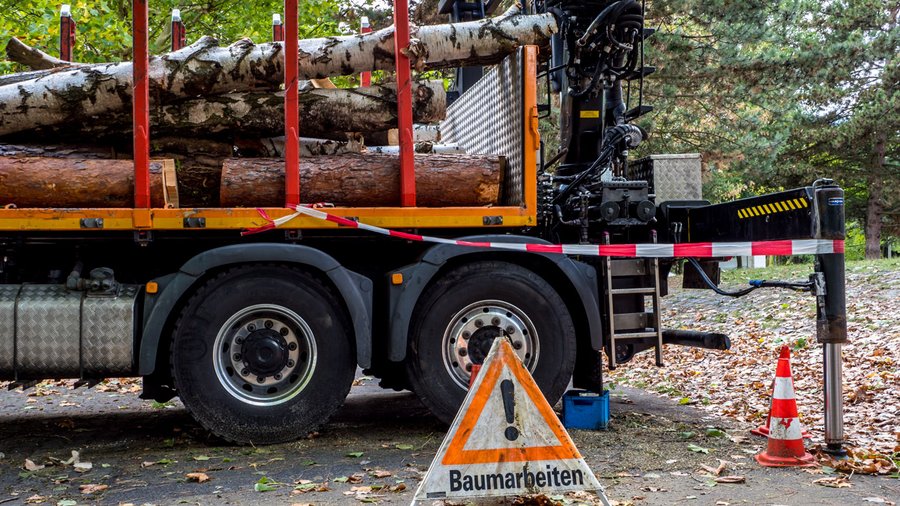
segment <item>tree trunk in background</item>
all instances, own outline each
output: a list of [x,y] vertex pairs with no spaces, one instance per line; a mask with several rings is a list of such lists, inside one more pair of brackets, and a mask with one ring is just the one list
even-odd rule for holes
[[883,173],[885,160],[886,134],[879,132],[876,136],[871,162],[868,172],[868,195],[866,213],[865,240],[865,259],[878,259],[882,257],[880,247],[882,228],[882,217],[884,210],[883,189]]
[[[301,158],[301,202],[308,203],[326,202],[341,206],[371,207],[400,205],[399,160],[397,156],[377,154],[346,154],[343,155]],[[415,156],[417,203],[420,207],[466,206],[498,205],[503,168],[505,160],[498,156],[446,155],[429,154]],[[230,158],[223,162],[220,203],[223,207],[281,207],[284,201],[284,159]]]
[[[12,204],[19,208],[70,207],[123,208],[134,207],[134,166],[132,160],[113,160],[76,158],[16,157],[0,157],[0,206]],[[162,207],[164,203],[162,189],[162,163],[151,161],[150,172],[151,199],[153,207]]]
[[[83,125],[114,111],[129,111],[131,107],[132,85],[132,63],[126,62],[63,69],[34,79],[0,87],[0,136],[61,124]],[[276,88],[283,82],[283,49],[281,43],[255,44],[246,38],[227,47],[218,47],[218,41],[210,37],[204,37],[181,50],[150,59],[150,93],[153,104],[168,104],[185,98]],[[522,44],[545,45],[557,28],[553,14],[503,16],[471,22],[412,28],[412,41],[407,50],[416,70],[497,63]],[[371,70],[389,70],[394,67],[393,28],[388,28],[375,32],[353,36],[300,40],[300,78],[309,79],[351,74]]]

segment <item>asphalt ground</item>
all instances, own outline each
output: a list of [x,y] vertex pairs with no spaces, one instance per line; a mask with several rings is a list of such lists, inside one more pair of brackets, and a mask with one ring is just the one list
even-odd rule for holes
[[[446,427],[431,416],[412,393],[380,390],[371,379],[362,377],[337,415],[318,432],[296,442],[263,447],[227,446],[209,436],[177,401],[163,405],[137,399],[138,384],[110,384],[91,389],[50,385],[27,391],[0,391],[0,504],[45,504],[65,506],[76,504],[149,504],[252,505],[408,503],[445,435]],[[820,470],[761,468],[752,460],[765,441],[732,428],[730,422],[640,390],[620,387],[613,391],[610,429],[603,431],[570,431],[574,441],[612,500],[622,504],[754,505],[887,504],[900,498],[900,480],[884,477],[854,476],[845,484]],[[90,462],[90,469],[81,473],[69,462],[73,451],[79,452],[79,462]],[[718,477],[739,476],[743,483],[716,483],[714,473],[725,460]],[[836,489],[813,482],[831,477]],[[26,458],[42,469],[26,470]],[[579,502],[579,498],[569,496],[563,502]]]

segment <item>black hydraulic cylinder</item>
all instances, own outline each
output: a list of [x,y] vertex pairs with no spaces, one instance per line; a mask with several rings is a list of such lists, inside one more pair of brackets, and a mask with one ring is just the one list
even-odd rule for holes
[[668,344],[716,350],[728,350],[731,346],[731,342],[728,336],[724,334],[687,330],[683,330],[663,329],[663,340],[664,344]]

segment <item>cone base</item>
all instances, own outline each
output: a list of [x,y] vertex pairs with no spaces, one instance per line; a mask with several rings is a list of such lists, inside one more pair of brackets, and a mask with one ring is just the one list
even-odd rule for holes
[[750,431],[750,433],[754,435],[765,437],[768,437],[769,433],[769,427],[764,425],[762,425]]
[[767,467],[814,467],[818,465],[814,456],[807,452],[804,452],[803,455],[796,457],[783,457],[771,456],[764,451],[754,457],[760,465]]
[[[751,430],[750,431],[751,434],[763,437],[768,437],[770,431],[768,426],[761,425],[761,426]],[[802,438],[807,439],[812,439],[812,434],[805,430],[802,433]]]

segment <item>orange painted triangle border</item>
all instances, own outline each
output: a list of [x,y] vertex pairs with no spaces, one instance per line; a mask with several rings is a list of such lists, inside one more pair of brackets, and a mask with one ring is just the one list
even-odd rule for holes
[[[453,437],[441,462],[444,465],[460,465],[508,462],[543,461],[578,459],[582,457],[533,379],[516,356],[509,342],[504,339],[501,344],[497,355],[487,369],[480,372],[484,377]],[[524,390],[560,444],[555,446],[466,450],[465,446],[471,435],[497,382],[504,366],[508,367],[519,384]]]

